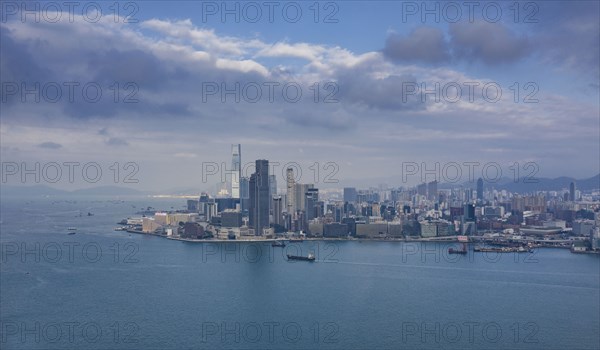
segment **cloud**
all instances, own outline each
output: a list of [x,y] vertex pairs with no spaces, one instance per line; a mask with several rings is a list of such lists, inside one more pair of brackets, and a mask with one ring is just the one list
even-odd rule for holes
[[387,38],[383,52],[386,57],[394,61],[401,62],[420,62],[433,64],[447,62],[450,57],[447,43],[441,30],[435,28],[422,26],[415,29],[409,35],[405,36],[395,33],[391,33]]
[[107,145],[114,146],[126,146],[130,144],[124,139],[115,137],[114,137],[110,137],[106,142]]
[[524,36],[518,36],[512,32],[505,26],[499,22],[493,23],[482,21],[477,21],[472,23],[464,22],[450,24],[449,33],[451,38],[450,42],[453,54],[456,58],[471,61],[480,61],[489,65],[508,63],[515,62],[528,55],[531,51],[531,45],[528,38]]
[[57,143],[51,142],[44,142],[42,143],[37,145],[37,147],[41,148],[52,149],[58,149],[62,148],[62,145]]

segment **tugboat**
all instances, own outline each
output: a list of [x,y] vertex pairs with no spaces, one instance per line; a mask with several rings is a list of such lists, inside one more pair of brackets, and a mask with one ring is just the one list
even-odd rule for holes
[[309,252],[308,257],[303,256],[287,255],[288,260],[293,260],[310,261],[315,261],[316,258],[315,258],[314,254],[310,253]]
[[463,243],[461,249],[459,249],[449,248],[448,251],[449,254],[461,254],[463,255],[468,253],[468,251],[465,243]]
[[282,247],[282,248],[286,246],[285,242],[283,241],[276,241],[271,244],[272,247]]

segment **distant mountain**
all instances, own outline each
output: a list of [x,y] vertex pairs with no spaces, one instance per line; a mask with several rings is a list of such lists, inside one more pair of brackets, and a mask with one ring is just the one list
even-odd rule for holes
[[76,195],[134,195],[144,195],[148,193],[137,190],[129,188],[114,186],[100,186],[98,187],[94,187],[92,188],[75,190],[69,193]]
[[62,190],[57,189],[44,185],[22,186],[0,185],[0,195],[5,196],[29,196],[64,195],[69,193],[69,192]]
[[91,188],[68,191],[54,188],[44,185],[22,186],[4,185],[0,185],[0,195],[5,196],[71,196],[75,195],[98,196],[126,196],[145,195],[149,193],[129,188],[116,186],[100,186]]
[[[522,193],[540,191],[555,191],[569,188],[571,182],[575,182],[577,190],[589,191],[596,189],[600,189],[600,174],[587,179],[577,179],[569,177],[547,178],[540,178],[528,179],[520,178],[515,181],[515,179],[504,177],[493,183],[484,181],[484,188],[493,188],[499,190],[506,190],[511,192]],[[471,182],[467,182],[462,185],[465,187],[476,188],[476,181]],[[456,185],[444,183],[437,186],[440,188],[449,188],[456,187]]]

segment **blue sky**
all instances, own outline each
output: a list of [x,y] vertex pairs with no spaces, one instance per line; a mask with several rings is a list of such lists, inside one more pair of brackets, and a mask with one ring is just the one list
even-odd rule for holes
[[[215,14],[205,12],[224,2],[172,1],[121,2],[118,15],[123,16],[135,9],[136,23],[124,23],[124,17],[114,17],[114,2],[103,2],[103,14],[95,24],[80,15],[85,2],[79,3],[71,23],[63,6],[60,21],[49,21],[57,13],[45,3],[47,11],[38,22],[28,15],[23,22],[18,11],[3,4],[2,31],[2,157],[5,162],[94,161],[104,164],[138,162],[141,189],[162,189],[180,186],[207,187],[198,182],[202,162],[229,161],[229,144],[242,142],[244,163],[262,157],[283,164],[291,160],[304,164],[335,162],[339,165],[339,179],[347,182],[383,179],[393,185],[403,162],[497,162],[506,168],[512,163],[537,162],[540,176],[591,177],[600,171],[599,80],[599,2],[477,2],[471,22],[466,2],[452,2],[463,11],[459,18],[445,2],[358,1],[277,3],[272,24],[268,19],[268,2],[255,2],[264,12],[255,24],[240,10],[238,24],[230,14],[223,22],[220,7]],[[101,101],[92,103],[79,97],[69,102],[66,87],[57,102],[42,101],[38,103],[30,96],[22,97],[21,84],[47,86],[49,82],[98,83],[104,93]],[[475,102],[460,99],[422,100],[419,93],[402,97],[406,83],[429,88],[462,85],[475,82]],[[263,94],[256,104],[228,99],[221,103],[221,92],[206,96],[207,85],[234,87],[236,83],[251,89],[259,85]],[[278,95],[274,101],[266,101],[264,83],[291,84],[301,87],[302,100],[292,103]],[[492,83],[501,88],[502,97],[493,102],[481,98],[481,86]],[[303,10],[296,24],[286,20],[281,9],[286,6],[293,17],[295,6]],[[440,9],[438,22],[431,14],[422,19],[422,6]],[[248,3],[229,1],[225,6],[244,8]],[[312,99],[316,82],[320,89],[318,104]],[[138,102],[127,104],[122,99],[130,93]],[[337,103],[322,102],[331,91]],[[528,93],[539,102],[522,103]],[[314,23],[315,6],[319,7],[319,23]],[[119,102],[112,101],[116,81]],[[519,90],[518,102],[513,101],[516,82]],[[18,86],[19,91],[8,94],[6,88]],[[327,15],[337,23],[323,23]]]

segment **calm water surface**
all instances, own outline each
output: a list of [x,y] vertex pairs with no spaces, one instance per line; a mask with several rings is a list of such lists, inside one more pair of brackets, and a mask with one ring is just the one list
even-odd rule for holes
[[[19,199],[3,198],[1,202],[0,327],[2,349],[200,349],[232,348],[237,349],[376,349],[506,349],[600,349],[600,258],[596,255],[576,255],[561,249],[541,249],[532,254],[521,254],[448,256],[446,244],[367,242],[306,242],[291,244],[283,249],[260,243],[197,244],[114,231],[118,221],[147,206],[163,209],[180,209],[185,201],[138,198],[125,198],[118,201],[72,197],[67,199],[53,198]],[[285,253],[307,255],[311,251],[317,255],[317,262],[287,262]],[[77,235],[68,235],[68,227],[77,227]]]

